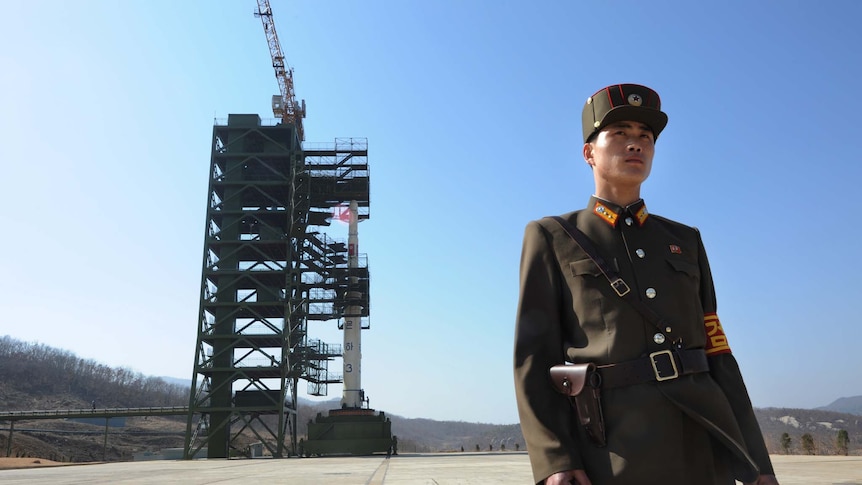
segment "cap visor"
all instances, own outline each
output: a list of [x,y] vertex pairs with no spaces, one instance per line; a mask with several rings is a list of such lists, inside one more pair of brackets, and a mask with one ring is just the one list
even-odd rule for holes
[[631,121],[644,123],[651,128],[656,139],[668,122],[668,118],[665,113],[655,109],[645,108],[626,105],[628,106],[620,106],[611,110],[606,114],[596,132],[600,131],[610,124],[622,121]]

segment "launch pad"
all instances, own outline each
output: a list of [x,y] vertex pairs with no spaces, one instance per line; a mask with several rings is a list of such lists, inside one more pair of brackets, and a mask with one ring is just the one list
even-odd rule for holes
[[391,422],[382,411],[376,412],[372,409],[335,409],[329,411],[329,416],[324,416],[319,413],[315,421],[308,424],[308,440],[300,444],[300,451],[303,456],[354,455],[369,455],[381,453],[392,454],[397,454],[397,445],[391,434]]
[[[527,452],[513,452],[405,454],[391,460],[381,456],[371,457],[328,457],[323,468],[319,460],[294,460],[286,476],[284,461],[269,459],[247,460],[191,461],[165,460],[161,461],[121,462],[80,466],[53,466],[45,460],[36,468],[1,470],[0,474],[4,484],[10,485],[39,483],[64,484],[103,484],[116,483],[119,476],[126,485],[161,483],[180,483],[198,485],[217,483],[244,483],[253,480],[260,483],[348,483],[374,485],[416,483],[492,483],[501,485],[533,483]],[[862,456],[771,455],[771,458],[782,485],[809,485],[813,483],[845,484],[862,483]]]
[[361,279],[355,276],[355,271],[361,269],[358,256],[359,241],[358,236],[359,208],[357,201],[352,200],[346,209],[346,218],[349,225],[348,238],[348,290],[346,294],[346,305],[340,328],[343,332],[344,351],[343,355],[344,385],[340,409],[330,410],[328,417],[318,414],[315,422],[310,422],[308,426],[308,438],[299,454],[318,456],[340,454],[365,455],[383,452],[391,454],[395,447],[391,433],[391,423],[382,412],[375,414],[374,410],[367,407],[368,402],[361,384],[361,343],[362,317],[368,313],[363,311],[363,293],[357,290]]

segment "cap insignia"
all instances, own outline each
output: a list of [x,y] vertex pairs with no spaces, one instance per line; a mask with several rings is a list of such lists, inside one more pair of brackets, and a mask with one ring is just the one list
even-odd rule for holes
[[643,99],[640,95],[636,94],[630,94],[627,99],[629,104],[635,106],[641,106],[643,101]]

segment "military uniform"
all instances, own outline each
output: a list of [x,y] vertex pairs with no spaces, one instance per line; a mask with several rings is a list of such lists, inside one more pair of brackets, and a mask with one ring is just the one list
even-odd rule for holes
[[[594,485],[647,484],[734,484],[734,478],[751,482],[760,474],[773,474],[771,463],[740,372],[718,319],[712,277],[699,232],[693,228],[649,213],[642,199],[624,208],[593,196],[585,209],[560,216],[585,234],[600,255],[645,306],[665,319],[663,328],[657,328],[634,306],[619,296],[594,260],[554,221],[548,218],[528,223],[524,236],[514,354],[515,386],[521,425],[537,484],[556,472],[583,468]],[[553,388],[548,374],[551,366],[565,362],[596,364],[607,379],[600,384],[607,445],[595,445],[578,422],[568,399]],[[649,369],[661,356],[704,353],[708,367],[692,373],[682,373],[685,362],[676,357],[677,375],[653,376],[622,382],[609,369],[631,362]]]

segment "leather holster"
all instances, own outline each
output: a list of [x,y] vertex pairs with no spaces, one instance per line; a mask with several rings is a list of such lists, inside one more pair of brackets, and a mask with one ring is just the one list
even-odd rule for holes
[[606,446],[606,437],[601,405],[601,385],[600,376],[596,372],[596,367],[592,362],[582,364],[572,364],[556,365],[550,368],[550,375],[553,385],[557,391],[569,398],[570,402],[575,409],[579,422],[595,445],[601,447]]

